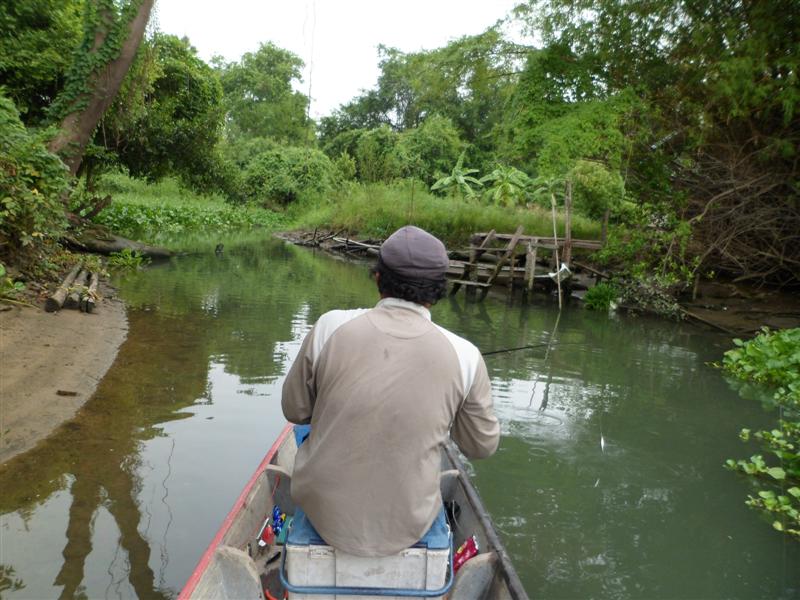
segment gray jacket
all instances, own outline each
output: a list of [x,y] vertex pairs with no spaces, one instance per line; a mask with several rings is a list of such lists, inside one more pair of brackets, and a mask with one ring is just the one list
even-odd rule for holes
[[283,385],[282,406],[287,420],[299,424],[312,423],[310,438],[298,449],[291,486],[292,499],[303,508],[324,540],[348,553],[364,556],[386,556],[411,546],[424,535],[442,505],[439,486],[440,448],[449,434],[468,458],[483,458],[495,453],[499,440],[499,425],[493,411],[489,378],[481,354],[473,344],[432,323],[429,310],[417,304],[388,297],[371,309],[326,312],[306,337]]

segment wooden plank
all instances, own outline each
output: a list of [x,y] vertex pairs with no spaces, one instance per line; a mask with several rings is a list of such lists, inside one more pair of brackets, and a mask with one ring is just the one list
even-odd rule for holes
[[[509,259],[512,256],[521,236],[522,236],[523,226],[519,225],[515,233],[511,238],[507,246],[506,251],[499,259],[492,273],[488,278],[487,283],[492,284],[494,280],[500,272],[503,266]],[[511,269],[510,276],[513,279],[513,264],[510,264]]]
[[569,266],[571,258],[572,241],[571,222],[572,189],[572,182],[568,178],[566,183],[565,206],[565,236],[561,261]]
[[455,280],[451,282],[455,285],[459,285],[479,287],[490,287],[489,283],[475,281],[465,280]]
[[[598,240],[571,239],[572,248],[577,248],[593,250],[598,250],[602,248],[602,242]],[[554,239],[542,237],[524,235],[519,237],[519,241],[523,243],[535,239],[539,239],[539,244],[545,244],[554,245]],[[495,234],[495,239],[499,241],[505,241],[514,238],[513,234]],[[559,247],[563,246],[565,242],[564,238],[558,238],[558,243]],[[482,235],[486,234],[478,234]]]
[[526,272],[526,285],[529,292],[532,290],[534,281],[538,247],[530,242],[528,248],[528,255],[526,258],[526,265],[530,263],[530,273]]

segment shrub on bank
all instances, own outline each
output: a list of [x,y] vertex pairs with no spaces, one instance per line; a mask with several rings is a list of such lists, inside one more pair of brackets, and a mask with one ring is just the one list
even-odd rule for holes
[[19,114],[13,102],[0,95],[0,253],[6,254],[12,249],[17,255],[10,257],[24,265],[43,259],[48,249],[53,248],[65,229],[66,219],[61,197],[67,188],[66,169],[61,160],[47,150],[42,135],[28,131],[19,119]]
[[244,185],[243,194],[245,198],[262,206],[285,206],[305,196],[321,195],[330,192],[334,188],[336,170],[331,160],[322,152],[316,149],[296,147],[276,147],[259,154],[249,163],[244,174]]

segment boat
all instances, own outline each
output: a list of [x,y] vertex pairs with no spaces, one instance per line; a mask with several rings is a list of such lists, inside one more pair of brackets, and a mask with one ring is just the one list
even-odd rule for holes
[[[241,598],[260,598],[266,600],[279,600],[285,598],[317,598],[400,597],[417,596],[467,600],[528,600],[527,595],[504,547],[454,445],[450,442],[442,447],[441,490],[450,534],[448,579],[446,586],[435,591],[391,590],[380,588],[294,588],[286,578],[286,540],[279,537],[265,544],[264,530],[276,511],[290,516],[302,514],[291,501],[290,483],[298,442],[292,424],[287,424],[244,488],[179,595],[178,600]],[[455,574],[453,566],[453,550],[474,536],[479,553],[463,563]],[[291,518],[286,518],[287,529],[291,530]]]

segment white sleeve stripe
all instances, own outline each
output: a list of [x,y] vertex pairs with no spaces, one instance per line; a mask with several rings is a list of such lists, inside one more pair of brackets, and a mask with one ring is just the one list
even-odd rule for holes
[[325,345],[330,338],[338,328],[355,318],[367,312],[372,309],[354,309],[352,310],[336,310],[330,311],[322,315],[314,326],[314,337],[312,343],[312,364],[316,365],[317,361],[320,356]]
[[440,326],[436,325],[437,329],[446,337],[453,347],[457,355],[460,366],[465,399],[469,393],[474,382],[481,359],[481,355],[478,349],[472,343]]

